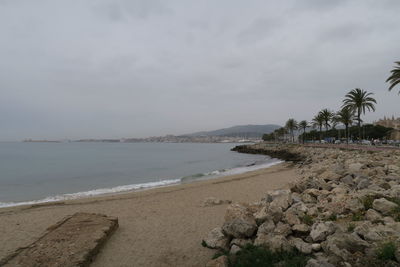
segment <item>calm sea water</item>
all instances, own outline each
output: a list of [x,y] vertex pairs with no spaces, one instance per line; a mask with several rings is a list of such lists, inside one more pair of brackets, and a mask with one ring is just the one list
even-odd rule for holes
[[182,144],[168,143],[0,143],[0,207],[83,197],[109,193],[128,191],[211,178],[218,176],[238,173],[270,166],[280,161],[265,156],[242,154],[229,151],[236,144],[198,144],[186,143]]

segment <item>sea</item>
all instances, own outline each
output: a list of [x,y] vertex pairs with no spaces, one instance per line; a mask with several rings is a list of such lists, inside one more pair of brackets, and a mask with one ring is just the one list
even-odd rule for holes
[[50,143],[42,142],[18,142],[13,143],[0,143],[0,207],[6,207],[57,201],[146,189],[221,177],[269,167],[282,161],[262,155],[242,154],[229,150],[238,144],[226,143],[214,143],[210,144],[196,143],[122,143],[80,142]]

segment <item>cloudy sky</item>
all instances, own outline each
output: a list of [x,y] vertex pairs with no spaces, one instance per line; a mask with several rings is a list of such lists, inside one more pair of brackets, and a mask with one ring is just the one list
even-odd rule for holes
[[0,140],[18,140],[26,138],[90,138],[142,137],[152,135],[178,134],[242,124],[283,124],[290,117],[300,120],[310,119],[322,108],[338,109],[346,92],[357,87],[373,92],[378,102],[377,111],[366,115],[366,120],[371,121],[390,115],[400,116],[400,96],[396,91],[388,92],[385,81],[394,62],[400,59],[400,28],[398,24],[400,0],[303,0],[273,1],[207,0],[203,1],[171,0],[0,0]]

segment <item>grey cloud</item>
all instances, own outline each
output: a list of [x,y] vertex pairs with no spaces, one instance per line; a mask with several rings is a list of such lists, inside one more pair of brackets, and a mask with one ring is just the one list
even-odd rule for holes
[[177,134],[247,123],[284,123],[289,116],[299,119],[309,119],[321,108],[338,109],[344,93],[356,86],[374,92],[379,104],[377,112],[368,114],[365,118],[370,121],[393,113],[398,116],[398,95],[387,91],[385,80],[394,61],[399,60],[398,45],[400,38],[400,28],[396,27],[398,12],[394,1],[315,1],[230,1],[136,0],[56,1],[0,0],[0,140],[19,140],[25,138],[67,138],[120,137]]
[[170,13],[172,11],[165,5],[166,1],[156,0],[134,0],[136,1],[123,0],[107,1],[102,0],[98,1],[93,1],[95,11],[113,21],[117,21],[127,19],[131,17],[137,18],[146,19],[153,15],[161,15]]
[[299,1],[296,1],[295,7],[298,8],[312,10],[319,10],[317,11],[326,10],[330,10],[330,9],[338,7],[346,3],[346,2],[350,2],[350,0],[330,0],[326,1],[316,0],[303,0]]
[[372,28],[363,24],[357,24],[345,23],[347,24],[342,24],[336,25],[321,32],[319,36],[319,40],[323,42],[335,41],[346,42],[350,42],[355,40],[364,35],[370,34],[372,32]]
[[269,37],[271,38],[274,30],[278,30],[279,27],[282,22],[280,20],[276,19],[262,18],[258,18],[253,21],[247,28],[241,31],[238,35],[238,43],[241,44],[248,44],[255,43],[259,41],[261,41]]

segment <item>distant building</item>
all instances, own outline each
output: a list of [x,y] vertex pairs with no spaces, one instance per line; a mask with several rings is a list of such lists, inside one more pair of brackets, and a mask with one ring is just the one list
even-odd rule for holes
[[400,118],[394,118],[394,116],[391,117],[393,118],[387,118],[385,117],[373,123],[376,125],[378,125],[394,129],[390,134],[390,138],[388,139],[395,140],[400,140]]

